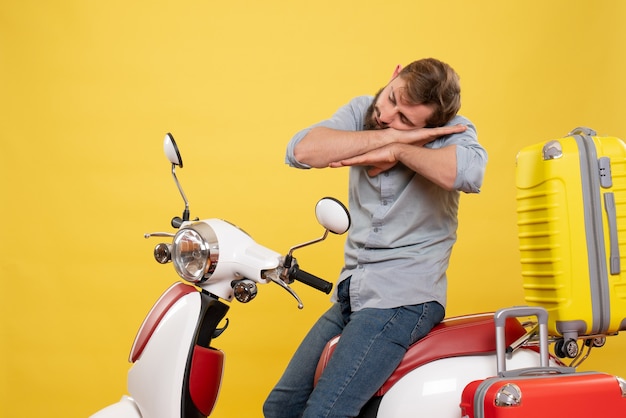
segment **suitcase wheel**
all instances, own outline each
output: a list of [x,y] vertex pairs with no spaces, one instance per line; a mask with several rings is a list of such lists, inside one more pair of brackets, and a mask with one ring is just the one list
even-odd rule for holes
[[584,344],[588,347],[602,347],[605,345],[606,341],[606,337],[593,337],[595,338],[586,339]]
[[565,339],[560,339],[555,342],[554,350],[557,357],[562,358],[568,357],[569,358],[575,358],[578,354],[579,349],[576,339],[568,339],[566,342]]

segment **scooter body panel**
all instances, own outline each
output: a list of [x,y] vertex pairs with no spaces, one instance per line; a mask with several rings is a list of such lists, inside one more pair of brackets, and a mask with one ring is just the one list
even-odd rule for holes
[[[382,399],[378,411],[377,418],[406,418],[418,416],[445,418],[459,418],[460,414],[459,404],[464,387],[472,381],[497,375],[495,354],[475,355],[447,358],[425,364],[407,374],[389,389]],[[507,363],[512,368],[535,367],[539,361],[539,354],[531,349],[519,349]]]
[[128,374],[128,388],[130,395],[135,401],[143,418],[169,418],[181,416],[182,390],[186,367],[201,310],[201,298],[199,292],[193,292],[182,297],[172,305],[160,322],[143,350],[140,357],[135,361]]
[[105,408],[90,416],[90,418],[143,418],[136,404],[133,399],[127,396],[123,396],[120,401]]

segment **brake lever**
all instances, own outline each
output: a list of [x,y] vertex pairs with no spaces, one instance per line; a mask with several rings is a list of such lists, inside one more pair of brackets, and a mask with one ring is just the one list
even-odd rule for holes
[[275,274],[264,274],[264,276],[284,289],[294,297],[298,303],[298,309],[303,309],[303,304],[300,298],[290,286],[281,279],[279,274],[274,270],[273,273]]

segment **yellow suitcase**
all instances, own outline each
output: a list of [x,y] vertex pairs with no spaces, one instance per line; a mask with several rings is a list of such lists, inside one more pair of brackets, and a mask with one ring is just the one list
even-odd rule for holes
[[583,339],[589,344],[603,345],[604,337],[626,329],[626,144],[616,137],[600,137],[590,128],[577,128],[564,138],[544,142],[524,148],[518,153],[516,162],[517,211],[519,244],[525,301],[530,305],[545,307],[549,314],[548,332],[557,337],[556,355],[574,358],[579,352],[577,339]]

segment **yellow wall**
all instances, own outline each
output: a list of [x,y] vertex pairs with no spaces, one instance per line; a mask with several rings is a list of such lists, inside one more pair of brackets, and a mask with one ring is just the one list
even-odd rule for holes
[[[64,1],[8,0],[0,6],[1,239],[0,246],[0,417],[82,417],[118,399],[125,390],[126,358],[136,330],[153,301],[176,278],[172,268],[155,264],[151,254],[155,242],[143,240],[143,232],[168,229],[169,219],[183,210],[160,145],[165,132],[172,131],[181,148],[186,166],[178,174],[191,201],[192,216],[226,218],[247,230],[260,242],[281,252],[321,233],[314,220],[313,205],[320,196],[333,195],[345,200],[346,170],[296,171],[283,165],[284,144],[296,130],[325,117],[354,95],[373,93],[387,82],[395,65],[431,55],[451,63],[462,76],[463,113],[477,123],[480,139],[491,155],[482,194],[462,197],[459,239],[450,268],[449,315],[487,311],[523,302],[517,249],[514,175],[515,153],[525,145],[561,136],[579,124],[625,138],[626,57],[624,53],[626,1],[459,1],[273,0],[103,1]],[[263,399],[279,375],[302,334],[327,305],[327,296],[297,286],[306,306],[302,312],[285,292],[267,285],[252,304],[232,306],[230,329],[216,343],[227,352],[227,370],[217,417],[258,417]],[[341,238],[333,237],[327,243],[296,253],[303,268],[333,280],[341,265]],[[626,376],[625,336],[614,337],[584,366]]]

